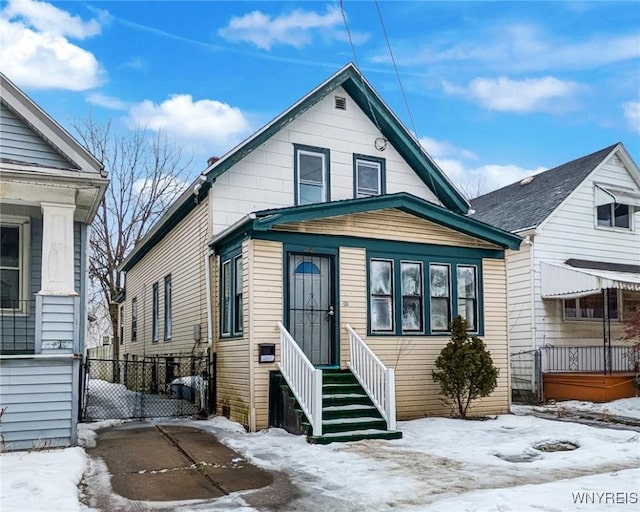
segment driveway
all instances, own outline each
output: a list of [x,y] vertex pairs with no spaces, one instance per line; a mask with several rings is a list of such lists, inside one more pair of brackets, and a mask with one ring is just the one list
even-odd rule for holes
[[186,504],[198,508],[216,503],[216,510],[236,509],[248,500],[255,507],[268,504],[270,509],[286,508],[286,504],[296,497],[296,492],[286,477],[278,473],[270,473],[251,464],[241,455],[220,443],[212,433],[196,428],[177,425],[153,425],[142,423],[129,423],[99,431],[95,447],[87,450],[91,460],[91,466],[85,479],[84,494],[87,505],[106,512],[138,510],[168,511],[182,509]]

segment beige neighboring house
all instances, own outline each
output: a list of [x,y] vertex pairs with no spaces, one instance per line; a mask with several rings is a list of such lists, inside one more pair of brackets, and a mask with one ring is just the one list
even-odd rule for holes
[[637,352],[620,340],[625,319],[640,302],[640,172],[622,144],[618,143],[472,200],[474,218],[519,235],[524,239],[518,252],[507,250],[510,351],[512,355],[512,386],[515,394],[540,399],[580,399],[602,401],[637,395],[633,376],[640,370]]
[[506,298],[505,249],[518,249],[520,238],[467,217],[469,205],[353,65],[347,65],[227,154],[212,162],[121,265],[126,274],[121,354],[137,358],[210,352],[216,356],[216,411],[254,430],[276,425],[308,434],[316,442],[399,436],[395,421],[450,412],[444,408],[431,375],[436,357],[449,338],[448,325],[453,316],[461,313],[486,343],[501,374],[495,393],[474,405],[476,415],[509,411]]

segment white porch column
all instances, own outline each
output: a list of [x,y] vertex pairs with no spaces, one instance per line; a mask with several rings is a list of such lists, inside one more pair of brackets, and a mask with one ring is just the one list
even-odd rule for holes
[[73,218],[75,205],[51,203],[41,203],[43,219],[42,263],[41,286],[40,295],[77,295],[74,285],[74,257]]

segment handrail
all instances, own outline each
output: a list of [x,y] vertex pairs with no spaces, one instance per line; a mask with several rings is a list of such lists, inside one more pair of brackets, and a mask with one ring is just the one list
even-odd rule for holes
[[277,322],[280,333],[280,339],[281,355],[278,367],[310,423],[313,429],[313,436],[322,436],[322,371],[314,367],[302,350],[281,322]]
[[396,430],[395,383],[394,370],[386,367],[349,324],[345,326],[349,335],[349,340],[351,359],[348,363],[348,366],[362,387],[366,392],[385,420],[389,430]]

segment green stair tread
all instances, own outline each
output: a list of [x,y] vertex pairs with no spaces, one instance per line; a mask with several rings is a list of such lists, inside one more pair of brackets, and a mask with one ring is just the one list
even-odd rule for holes
[[323,425],[335,425],[345,423],[365,423],[380,422],[384,420],[379,417],[365,417],[360,416],[356,417],[338,418],[333,419],[323,420]]
[[375,406],[371,405],[361,404],[349,404],[347,405],[339,405],[323,406],[322,411],[333,412],[362,410],[363,411],[377,410]]
[[341,432],[323,434],[322,436],[313,436],[308,438],[309,442],[317,444],[328,444],[334,442],[344,442],[357,441],[367,439],[382,439],[387,440],[400,439],[402,436],[402,432],[396,430],[392,431],[375,429],[363,429],[365,430],[360,430]]

